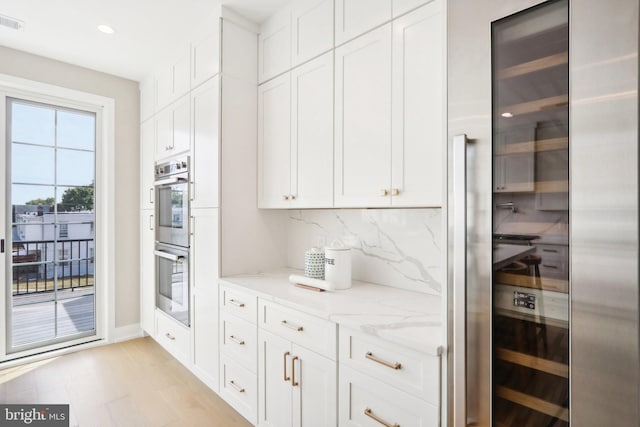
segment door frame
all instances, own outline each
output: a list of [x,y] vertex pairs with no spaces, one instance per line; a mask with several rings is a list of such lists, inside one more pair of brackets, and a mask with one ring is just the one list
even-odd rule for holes
[[[111,98],[11,76],[0,74],[0,133],[1,137],[0,158],[1,164],[5,164],[7,151],[6,98],[11,97],[60,106],[86,110],[96,113],[95,175],[96,179],[95,198],[97,208],[95,214],[95,275],[98,285],[95,290],[96,334],[90,336],[15,352],[7,355],[7,330],[0,332],[0,363],[14,360],[97,341],[111,342],[114,336],[115,328],[115,213],[114,166],[115,100]],[[0,304],[3,319],[7,314],[7,308],[9,293],[6,287],[0,294]],[[6,216],[10,209],[4,196],[5,209],[0,209],[0,219],[2,223],[2,234],[7,233]],[[3,259],[0,263],[0,277],[8,279],[7,262]],[[6,173],[0,175],[0,188],[6,192]],[[49,357],[48,353],[39,357]],[[3,236],[7,242],[9,236]]]

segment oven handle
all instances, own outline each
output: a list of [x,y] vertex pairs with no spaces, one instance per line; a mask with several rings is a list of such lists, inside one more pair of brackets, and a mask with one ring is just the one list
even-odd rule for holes
[[174,184],[179,183],[184,183],[188,182],[186,178],[178,177],[172,177],[168,178],[155,181],[154,184],[156,187],[159,186]]
[[154,254],[157,256],[170,260],[174,262],[183,262],[183,261],[185,257],[180,255],[175,255],[164,251],[158,250],[154,250]]

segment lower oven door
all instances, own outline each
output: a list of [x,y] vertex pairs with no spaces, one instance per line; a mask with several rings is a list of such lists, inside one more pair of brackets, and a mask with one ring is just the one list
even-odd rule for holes
[[156,276],[157,287],[156,288],[156,305],[160,309],[185,325],[190,327],[189,268],[189,257],[188,250],[161,244],[156,244],[155,254]]

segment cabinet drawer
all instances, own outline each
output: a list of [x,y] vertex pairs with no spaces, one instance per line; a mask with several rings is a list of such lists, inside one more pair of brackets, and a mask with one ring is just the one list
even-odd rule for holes
[[438,357],[422,354],[409,349],[403,349],[395,345],[365,334],[341,327],[340,331],[339,352],[339,360],[341,364],[354,368],[366,374],[427,401],[437,406],[439,405],[440,387],[440,361]]
[[278,304],[260,300],[259,303],[259,326],[276,334],[296,344],[300,345],[316,352],[332,360],[336,360],[337,332],[337,326],[335,323],[306,314],[296,310],[284,307]]
[[222,354],[247,368],[250,371],[255,373],[257,364],[257,329],[256,325],[251,324],[225,312],[222,312],[220,322],[220,349]]
[[255,425],[257,422],[257,407],[258,403],[257,388],[257,375],[249,371],[226,357],[222,357],[220,367],[220,376],[221,380],[220,387],[220,396],[244,417]]
[[439,423],[439,411],[438,407],[423,401],[407,393],[398,390],[384,383],[360,373],[340,363],[339,395],[341,396],[339,410],[339,426],[344,427],[369,426],[395,425],[417,427],[437,427]]
[[229,313],[253,324],[256,324],[257,320],[257,296],[247,293],[224,287],[221,287],[222,295],[220,299],[221,303],[221,311]]
[[177,322],[163,313],[157,310],[156,313],[156,334],[155,338],[167,351],[184,364],[188,363],[190,350],[190,330]]

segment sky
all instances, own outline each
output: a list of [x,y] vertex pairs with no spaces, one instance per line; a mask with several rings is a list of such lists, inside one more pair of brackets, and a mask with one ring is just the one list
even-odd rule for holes
[[[11,148],[11,203],[16,206],[38,198],[56,197],[58,202],[68,187],[92,185],[95,174],[95,114],[63,109],[57,110],[43,104],[12,102],[11,107],[11,124],[10,128]],[[55,185],[59,186],[56,194]]]

